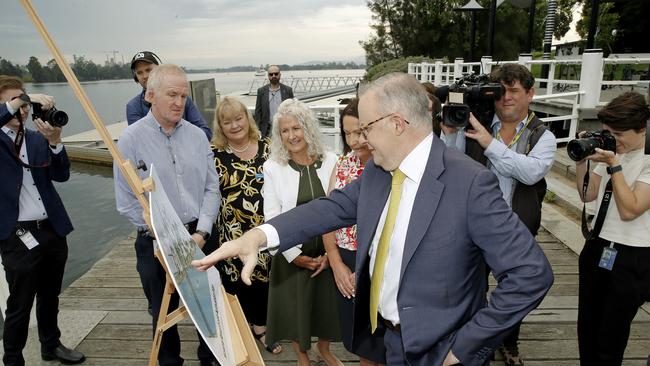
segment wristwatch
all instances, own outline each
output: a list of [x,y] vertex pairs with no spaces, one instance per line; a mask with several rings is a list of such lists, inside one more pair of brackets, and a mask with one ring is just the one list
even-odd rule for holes
[[211,235],[210,233],[200,230],[196,230],[195,233],[200,235],[203,239],[204,241],[208,241]]
[[609,175],[613,174],[617,172],[621,172],[622,171],[622,167],[620,164],[612,167],[607,167],[606,170]]

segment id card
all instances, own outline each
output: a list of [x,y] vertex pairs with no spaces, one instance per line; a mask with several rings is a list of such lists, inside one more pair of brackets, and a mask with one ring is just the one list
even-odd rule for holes
[[610,246],[611,247],[607,247],[603,248],[603,250],[599,263],[599,267],[611,271],[613,267],[617,254],[617,250],[614,248]]
[[34,237],[31,233],[30,231],[23,229],[17,229],[16,234],[26,247],[30,250],[39,245],[39,243]]

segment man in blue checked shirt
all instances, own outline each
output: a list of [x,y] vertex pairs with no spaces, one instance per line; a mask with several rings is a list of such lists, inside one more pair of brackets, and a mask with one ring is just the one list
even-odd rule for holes
[[[474,116],[470,117],[471,128],[461,129],[442,125],[441,139],[449,146],[464,152],[469,156],[488,167],[497,177],[504,198],[532,234],[536,235],[540,226],[542,202],[546,191],[546,183],[544,177],[553,165],[556,149],[555,137],[528,107],[535,94],[534,86],[535,80],[531,72],[524,66],[517,64],[504,64],[490,74],[491,81],[502,84],[504,92],[500,99],[495,101],[495,114],[489,129],[483,126]],[[512,366],[524,364],[518,348],[520,323],[513,330],[499,349],[503,355],[505,364]]]

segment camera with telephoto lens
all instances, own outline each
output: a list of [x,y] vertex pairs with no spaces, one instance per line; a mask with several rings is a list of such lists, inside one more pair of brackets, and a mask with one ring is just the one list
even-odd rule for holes
[[49,122],[52,126],[56,127],[60,127],[65,126],[68,122],[68,115],[63,111],[58,110],[54,107],[47,110],[42,109],[42,105],[39,103],[32,102],[32,119],[34,120],[38,118],[45,122]]
[[569,141],[567,145],[567,153],[570,158],[575,161],[580,161],[590,155],[594,154],[596,148],[616,152],[616,141],[614,136],[607,130],[597,131],[587,132],[580,138]]
[[495,111],[494,106],[494,102],[500,99],[504,92],[503,86],[499,83],[491,82],[488,74],[474,75],[476,74],[470,74],[464,76],[451,85],[438,88],[436,92],[436,96],[441,102],[445,103],[442,110],[442,123],[447,126],[460,128],[469,125],[470,111],[479,120],[482,125],[487,126],[491,124]]

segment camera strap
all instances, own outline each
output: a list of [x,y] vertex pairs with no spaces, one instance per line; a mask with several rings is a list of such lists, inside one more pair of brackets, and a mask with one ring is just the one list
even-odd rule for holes
[[48,160],[45,164],[33,165],[26,163],[20,158],[20,154],[25,138],[25,130],[24,123],[22,119],[19,111],[15,114],[15,118],[19,121],[19,126],[17,134],[16,132],[16,137],[14,141],[14,152],[13,156],[16,161],[22,166],[29,169],[46,168],[50,165],[50,158],[48,155]]
[[[606,184],[604,195],[600,205],[593,229],[594,230],[589,230],[586,214],[586,204],[583,204],[582,217],[582,235],[588,240],[598,237],[603,225],[604,221],[613,193],[611,177]],[[587,163],[587,170],[583,182],[583,197],[586,197],[589,183],[590,172],[589,169],[589,160]]]

